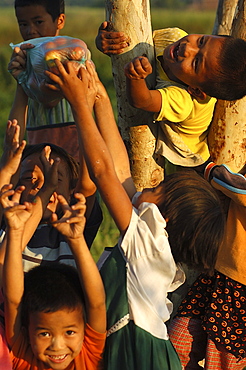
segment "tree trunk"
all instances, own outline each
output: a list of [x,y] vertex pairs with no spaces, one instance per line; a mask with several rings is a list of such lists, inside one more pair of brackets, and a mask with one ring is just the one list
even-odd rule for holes
[[[153,114],[131,107],[126,98],[126,86],[124,72],[124,65],[136,56],[142,55],[146,55],[152,64],[154,70],[155,63],[150,14],[150,9],[149,0],[106,0],[106,19],[112,23],[113,30],[118,31],[123,31],[130,37],[131,41],[130,45],[123,54],[111,56],[113,77],[116,91],[118,110],[118,125],[123,139],[127,148],[130,160],[133,179],[136,186],[137,190],[141,191],[144,187],[149,187],[156,186],[163,178],[163,169],[157,165],[153,157],[155,146],[155,137],[152,132],[155,128],[152,122],[153,118]],[[154,73],[148,77],[147,82],[149,87],[154,88],[155,84],[155,76]]]
[[[245,163],[246,159],[246,124],[245,120],[246,114],[246,98],[231,102],[219,100],[216,105],[212,123],[210,129],[208,141],[211,155],[214,161],[219,164],[223,163],[228,164],[233,171],[239,171]],[[224,30],[229,29],[231,30],[230,34],[235,37],[246,39],[245,12],[245,7],[244,0],[235,0],[233,5],[236,10],[234,13],[233,22],[230,14],[231,10],[229,6],[234,1],[230,0],[223,0],[224,7],[223,18],[218,26],[218,34],[225,33],[220,30],[227,24]]]
[[218,35],[230,35],[234,16],[236,7],[238,2],[238,0],[219,0],[218,6],[216,14],[216,17],[214,25],[213,34]]

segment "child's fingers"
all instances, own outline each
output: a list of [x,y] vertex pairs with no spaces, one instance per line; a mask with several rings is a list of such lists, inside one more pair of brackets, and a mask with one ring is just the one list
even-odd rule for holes
[[85,219],[84,215],[76,215],[68,218],[64,218],[63,221],[64,222],[71,224],[77,224],[85,220]]
[[10,185],[4,185],[1,190],[0,197],[0,202],[3,208],[5,208],[9,206],[9,197],[13,195],[14,194],[14,190],[10,188],[12,188],[12,184],[8,184]]
[[20,203],[20,201],[21,195],[25,188],[25,186],[18,186],[15,190],[13,195],[12,198],[12,202],[16,203]]
[[24,205],[26,210],[31,213],[32,211],[33,204],[29,202],[25,202],[23,203]]
[[60,90],[59,86],[52,84],[48,84],[50,83],[45,82],[45,86],[51,90],[54,91],[60,91]]
[[11,184],[6,184],[4,185],[3,185],[0,191],[0,194],[2,194],[8,190],[12,189],[13,185]]
[[139,77],[139,73],[136,71],[136,67],[133,62],[129,62],[124,68],[125,73],[127,77],[132,78],[137,78]]
[[55,225],[57,223],[58,217],[56,213],[52,213],[51,217],[50,218],[50,223]]
[[141,57],[140,56],[139,61],[141,65],[144,70],[145,71],[149,73],[153,72],[152,71],[152,67],[148,59],[149,58],[143,57]]
[[30,43],[25,43],[20,45],[20,49],[23,50],[34,48],[34,45]]
[[86,199],[84,195],[81,193],[75,193],[74,196],[78,201],[84,203],[85,204],[86,203]]
[[48,162],[50,161],[51,147],[47,145],[47,147],[46,145],[41,153],[41,157],[44,159],[45,158]]

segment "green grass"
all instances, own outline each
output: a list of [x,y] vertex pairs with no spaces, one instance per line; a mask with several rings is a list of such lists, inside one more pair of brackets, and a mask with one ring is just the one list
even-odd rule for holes
[[[99,25],[105,20],[105,13],[104,9],[76,7],[67,7],[66,14],[66,25],[60,34],[81,38],[86,42],[92,54],[92,58],[97,68],[99,75],[107,89],[116,113],[116,101],[112,75],[110,58],[104,55],[97,50],[94,42]],[[19,32],[13,8],[0,8],[0,32],[1,36],[0,41],[0,155],[7,120],[14,97],[16,84],[14,80],[7,71],[7,66],[12,52],[9,46],[10,42],[17,43],[22,42]],[[215,16],[215,12],[209,12],[179,11],[160,9],[154,8],[151,12],[153,29],[168,27],[179,27],[190,33],[212,33]],[[113,221],[107,211],[106,207],[102,204],[104,219],[91,250],[96,261],[105,246],[114,246],[118,237],[118,232]]]

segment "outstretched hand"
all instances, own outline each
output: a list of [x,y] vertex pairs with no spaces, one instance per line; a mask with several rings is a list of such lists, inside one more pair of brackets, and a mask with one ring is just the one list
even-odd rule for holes
[[56,228],[59,232],[69,240],[81,238],[82,234],[83,234],[86,220],[85,217],[85,213],[86,207],[85,202],[85,198],[82,193],[77,193],[74,195],[77,200],[77,203],[71,206],[70,206],[66,200],[62,195],[58,195],[58,200],[61,205],[63,211],[63,215],[59,220],[56,213],[53,213],[51,217],[51,222],[52,226]]
[[60,158],[58,157],[54,159],[51,158],[51,150],[50,146],[45,146],[40,155],[40,160],[43,166],[44,179],[44,183],[43,187],[47,190],[49,190],[52,194],[58,185],[58,167],[60,162]]
[[[81,105],[81,101],[84,104],[88,104],[91,109],[91,95],[89,102],[87,98],[90,88],[93,92],[95,87],[91,86],[90,76],[87,71],[87,69],[81,67],[78,72],[75,70],[72,62],[68,62],[65,66],[57,59],[55,59],[55,62],[59,75],[51,73],[50,71],[45,71],[45,73],[50,79],[55,84],[45,84],[52,90],[57,91],[61,90],[66,100],[71,104],[73,109],[76,109],[76,107]],[[93,64],[88,59],[86,62],[86,67]],[[94,100],[96,95],[94,92]]]
[[15,190],[12,189],[12,185],[10,184],[2,187],[0,194],[0,202],[3,208],[5,217],[8,227],[14,230],[23,230],[27,221],[30,217],[32,213],[32,204],[28,202],[24,202],[24,204],[20,204],[20,198],[22,193],[25,188],[24,186],[20,186]]
[[26,144],[26,141],[24,140],[19,144],[20,128],[16,119],[8,121],[5,134],[3,153],[0,162],[0,171],[6,171],[10,177],[14,175],[17,171],[21,160],[22,154]]

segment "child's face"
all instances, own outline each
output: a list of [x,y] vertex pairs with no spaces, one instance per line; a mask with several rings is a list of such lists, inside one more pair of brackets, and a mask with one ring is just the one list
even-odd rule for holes
[[20,33],[24,41],[28,41],[27,40],[41,37],[56,36],[59,34],[59,30],[63,28],[64,24],[65,18],[64,14],[61,14],[54,22],[52,17],[46,10],[42,5],[29,5],[31,6],[17,7],[16,10],[16,15],[19,26]]
[[192,87],[200,87],[201,84],[208,79],[211,74],[211,72],[217,69],[220,53],[223,41],[223,37],[218,36],[194,34],[190,34],[165,48],[163,53],[162,66],[168,77],[173,80],[180,81]]
[[[44,183],[44,179],[43,166],[40,159],[40,153],[33,153],[22,161],[20,171],[20,185],[25,185],[25,190],[23,191],[21,200],[22,202],[27,201],[31,202],[43,185]],[[58,169],[58,185],[56,191],[52,195],[45,211],[43,215],[43,221],[49,220],[51,213],[60,211],[57,208],[58,202],[57,198],[57,194],[63,195],[68,202],[71,194],[70,183],[70,179],[68,167],[67,163],[61,158]],[[55,159],[58,155],[51,153],[50,158]]]
[[28,331],[30,344],[34,355],[37,359],[43,362],[49,368],[56,370],[63,370],[67,369],[69,365],[81,351],[84,338],[84,322],[82,308],[78,308],[72,311],[65,309],[50,313],[39,312],[30,314]]
[[138,208],[140,204],[144,202],[153,203],[159,206],[165,201],[165,183],[162,181],[157,187],[151,188],[145,188],[142,192],[137,199],[135,204],[133,205],[137,208]]

